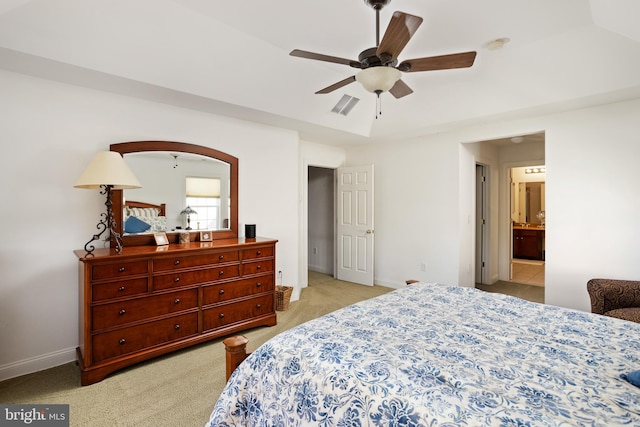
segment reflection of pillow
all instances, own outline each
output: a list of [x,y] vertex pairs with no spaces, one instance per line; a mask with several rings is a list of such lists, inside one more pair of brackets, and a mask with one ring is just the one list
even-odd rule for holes
[[148,230],[152,226],[145,222],[134,216],[129,216],[124,224],[126,233],[140,233]]
[[166,231],[166,217],[164,216],[158,216],[154,217],[145,217],[144,220],[145,221],[151,226],[151,230],[149,231],[157,232],[162,231]]
[[627,374],[621,374],[620,376],[632,384],[638,387],[640,387],[640,370],[636,370],[638,371],[634,371]]

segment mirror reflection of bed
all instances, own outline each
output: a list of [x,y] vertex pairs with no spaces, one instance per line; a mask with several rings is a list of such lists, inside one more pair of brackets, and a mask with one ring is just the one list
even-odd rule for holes
[[167,230],[166,217],[166,204],[162,204],[156,205],[149,203],[134,201],[126,201],[123,208],[124,228],[123,226],[124,234],[132,234],[153,233]]

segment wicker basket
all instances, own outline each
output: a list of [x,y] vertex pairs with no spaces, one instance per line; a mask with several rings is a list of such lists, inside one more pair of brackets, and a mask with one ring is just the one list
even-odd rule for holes
[[284,286],[276,286],[276,311],[284,311],[288,310],[291,296],[293,289],[292,287]]

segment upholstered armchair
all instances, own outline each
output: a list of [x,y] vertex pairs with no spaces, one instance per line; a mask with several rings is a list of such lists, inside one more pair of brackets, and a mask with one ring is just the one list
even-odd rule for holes
[[640,281],[595,278],[588,281],[587,285],[587,289],[591,299],[591,312],[640,323]]

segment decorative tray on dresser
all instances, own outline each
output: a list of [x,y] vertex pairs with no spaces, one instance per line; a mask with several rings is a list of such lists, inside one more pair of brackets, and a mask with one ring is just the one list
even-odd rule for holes
[[79,259],[79,345],[77,352],[83,386],[103,380],[106,375],[124,367],[182,348],[258,326],[272,326],[276,324],[275,299],[275,246],[278,240],[263,238],[249,239],[232,238],[203,242],[162,246],[125,246],[119,255],[112,249],[98,249],[88,256],[84,250],[74,251]]

